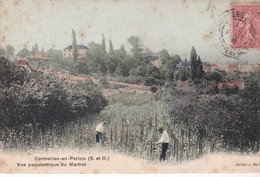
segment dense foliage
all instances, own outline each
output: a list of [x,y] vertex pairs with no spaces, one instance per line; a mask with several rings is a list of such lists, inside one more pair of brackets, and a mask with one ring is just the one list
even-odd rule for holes
[[[198,136],[197,140],[199,144],[199,154],[201,155],[206,142],[210,142],[211,146],[211,152],[214,152],[217,144],[222,147],[224,151],[231,151],[235,152],[239,151],[243,153],[246,152],[257,152],[259,148],[259,141],[260,133],[258,129],[259,125],[259,110],[254,108],[254,105],[247,103],[247,108],[244,106],[245,102],[239,101],[241,98],[237,96],[223,96],[201,97],[198,96],[194,98],[188,95],[182,98],[183,101],[175,103],[171,113],[173,123],[187,135],[189,140],[192,133]],[[255,115],[251,115],[253,111]]]
[[10,62],[4,58],[1,58],[0,63],[0,70],[1,74],[0,83],[0,112],[1,126],[13,127],[18,128],[23,124],[40,124],[43,126],[51,125],[53,122],[57,122],[61,123],[76,120],[81,117],[89,118],[88,115],[98,113],[107,105],[107,102],[101,93],[93,83],[89,82],[78,84],[68,83],[53,77],[48,77],[38,73],[29,73],[22,68]]

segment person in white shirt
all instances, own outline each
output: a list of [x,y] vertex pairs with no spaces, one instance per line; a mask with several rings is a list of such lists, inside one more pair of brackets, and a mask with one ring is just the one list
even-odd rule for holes
[[105,121],[100,122],[102,123],[97,124],[96,129],[96,143],[99,144],[99,143],[103,144],[104,140],[104,137],[103,136],[106,123]]
[[164,161],[166,157],[166,152],[168,148],[170,140],[169,136],[167,132],[167,131],[162,128],[159,128],[158,131],[162,134],[161,137],[158,142],[155,143],[158,144],[162,144],[162,152],[161,152],[159,160],[162,161]]

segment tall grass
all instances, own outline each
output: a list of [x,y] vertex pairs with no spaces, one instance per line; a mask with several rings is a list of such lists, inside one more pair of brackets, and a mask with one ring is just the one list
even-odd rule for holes
[[2,137],[5,137],[2,145],[4,150],[9,152],[32,151],[42,150],[46,151],[56,149],[82,150],[92,148],[94,144],[94,139],[93,130],[95,129],[95,125],[92,123],[84,121],[86,119],[80,119],[79,121],[66,124],[54,124],[48,128],[42,129],[36,125],[35,126],[29,125],[23,126],[19,131],[11,129],[7,131],[2,130]]

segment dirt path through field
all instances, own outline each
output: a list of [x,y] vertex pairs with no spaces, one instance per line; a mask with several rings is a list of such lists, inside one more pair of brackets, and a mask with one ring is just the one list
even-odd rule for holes
[[23,153],[15,154],[0,152],[0,172],[3,173],[125,173],[176,173],[231,173],[237,172],[249,173],[256,172],[260,173],[260,155],[250,156],[229,155],[221,154],[209,155],[193,161],[182,163],[166,163],[152,162],[131,157],[117,152],[105,151],[97,151],[91,150],[83,152],[76,152],[61,150],[60,151],[31,153]]
[[[129,92],[130,91],[134,91],[144,93],[144,92],[149,93],[151,92],[149,86],[134,84],[130,84],[121,82],[111,81],[107,81],[111,84],[116,85],[123,86],[123,88],[117,89],[103,89],[102,91],[105,96],[109,96],[119,92],[120,91],[125,92],[125,91]],[[43,73],[47,75],[53,75],[61,79],[63,79],[70,82],[76,82],[91,81],[95,84],[99,84],[99,79],[92,76],[86,76],[81,75],[77,76],[66,73],[57,72],[47,71],[49,70],[44,70]]]

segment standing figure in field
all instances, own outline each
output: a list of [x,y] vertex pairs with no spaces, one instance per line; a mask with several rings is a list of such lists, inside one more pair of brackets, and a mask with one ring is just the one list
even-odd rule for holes
[[107,122],[104,121],[100,122],[98,125],[97,123],[96,130],[96,141],[97,145],[101,145],[100,146],[104,143],[104,131],[106,123]]
[[162,161],[164,161],[166,157],[166,152],[168,148],[170,139],[168,134],[167,131],[162,128],[159,128],[158,130],[160,134],[161,132],[161,137],[158,142],[155,143],[158,144],[162,144],[162,149],[159,160]]

